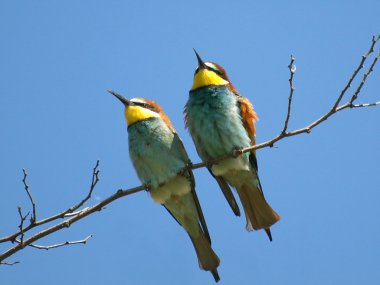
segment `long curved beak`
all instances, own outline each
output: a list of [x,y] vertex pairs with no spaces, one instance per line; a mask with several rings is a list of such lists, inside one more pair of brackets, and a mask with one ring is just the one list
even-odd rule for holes
[[113,95],[123,103],[126,107],[132,105],[132,102],[131,101],[126,99],[126,98],[119,94],[114,91],[110,90],[107,90],[109,93]]
[[195,49],[193,48],[194,51],[198,61],[198,65],[200,69],[205,68],[206,68],[206,66],[204,62],[199,55]]

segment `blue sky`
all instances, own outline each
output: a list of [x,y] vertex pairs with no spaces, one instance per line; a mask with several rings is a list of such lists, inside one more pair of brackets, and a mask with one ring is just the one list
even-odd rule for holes
[[[313,121],[328,110],[369,46],[372,35],[380,33],[378,17],[380,1],[362,1],[241,1],[233,3],[226,1],[2,1],[0,10],[1,58],[0,75],[0,236],[15,232],[19,222],[17,206],[30,207],[21,182],[23,167],[28,170],[31,189],[38,206],[38,218],[46,217],[79,201],[88,192],[93,164],[100,159],[101,179],[90,205],[120,189],[140,185],[128,156],[127,132],[122,106],[105,91],[112,88],[128,97],[145,97],[160,103],[177,129],[193,162],[200,162],[188,133],[184,128],[182,112],[191,84],[196,61],[192,48],[196,48],[203,58],[219,63],[227,69],[231,80],[240,92],[252,101],[259,116],[257,141],[262,142],[277,135],[283,124],[289,90],[287,65],[291,54],[295,54],[297,70],[294,81],[296,88],[290,129],[299,128]],[[204,169],[195,171],[198,193],[213,241],[213,247],[222,260],[219,269],[222,284],[375,284],[380,278],[379,172],[380,108],[342,111],[309,134],[282,140],[276,148],[257,151],[260,174],[266,197],[283,218],[271,229],[275,240],[270,244],[263,232],[246,233],[244,219],[233,216],[215,183]],[[153,203],[148,194],[143,192],[116,201],[101,212],[39,242],[45,244],[80,239],[92,233],[94,237],[86,244],[46,251],[26,249],[9,260],[22,262],[15,267],[0,267],[2,283],[12,285],[29,283],[44,284],[214,284],[211,274],[199,270],[190,240],[163,208]],[[380,101],[379,65],[362,91],[359,102]]]

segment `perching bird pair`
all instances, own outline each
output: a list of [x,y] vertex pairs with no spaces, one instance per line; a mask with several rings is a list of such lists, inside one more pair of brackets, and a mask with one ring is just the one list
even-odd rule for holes
[[[164,206],[177,221],[187,232],[194,246],[197,255],[200,268],[211,272],[216,282],[220,280],[217,269],[220,262],[218,257],[211,247],[211,240],[195,189],[195,183],[188,156],[181,140],[177,134],[170,121],[159,105],[147,99],[137,98],[129,100],[114,92],[109,92],[115,96],[125,105],[125,116],[128,127],[130,156],[137,173],[142,183],[149,186],[149,192],[154,201]],[[197,152],[203,161],[209,161],[231,154],[234,150],[255,145],[255,123],[258,118],[247,98],[241,96],[229,80],[224,69],[217,64],[210,62],[204,62],[195,50],[198,62],[198,67],[195,71],[193,85],[189,94],[189,99],[185,107],[185,122],[195,144]],[[258,169],[255,152],[251,151],[234,158],[229,158],[209,167],[209,171],[216,180],[235,215],[240,216],[240,210],[232,192],[230,186],[236,189],[245,212],[247,223],[247,231],[264,229],[272,241],[270,227],[280,219],[279,215],[275,212],[265,200],[258,175]]]

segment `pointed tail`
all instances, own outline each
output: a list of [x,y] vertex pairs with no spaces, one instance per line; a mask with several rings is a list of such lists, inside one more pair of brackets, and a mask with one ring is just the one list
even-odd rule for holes
[[250,231],[252,230],[265,229],[265,230],[271,242],[273,237],[271,236],[270,227],[278,221],[280,217],[271,207],[266,201],[260,188],[257,186],[246,185],[244,184],[237,190],[244,209],[247,221],[246,229]]
[[197,237],[190,237],[196,251],[200,268],[204,270],[209,271],[211,272],[216,282],[218,282],[220,279],[217,269],[220,263],[220,261],[218,257],[213,250],[209,242],[203,233],[199,233],[201,234]]

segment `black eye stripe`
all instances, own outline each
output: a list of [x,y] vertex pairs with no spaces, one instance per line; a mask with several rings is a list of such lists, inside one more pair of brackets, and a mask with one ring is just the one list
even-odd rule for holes
[[[206,64],[206,69],[214,72],[218,74],[219,75],[223,76],[223,71],[222,73],[219,69],[215,69],[207,65]],[[194,75],[198,73],[199,72],[199,68],[197,68],[194,73]]]
[[138,102],[132,101],[134,105],[140,106],[143,107],[147,107],[150,106],[146,103],[142,102]]
[[153,111],[158,113],[158,110],[153,106],[147,103],[141,102],[133,102],[133,104],[144,108],[149,109]]
[[215,69],[211,67],[207,66],[207,69],[216,73],[220,75],[224,75],[223,74],[219,69]]

